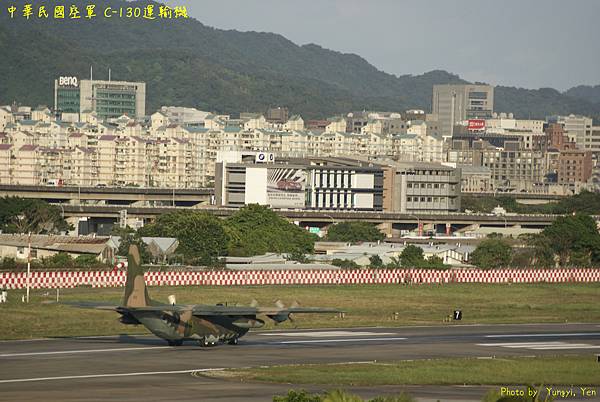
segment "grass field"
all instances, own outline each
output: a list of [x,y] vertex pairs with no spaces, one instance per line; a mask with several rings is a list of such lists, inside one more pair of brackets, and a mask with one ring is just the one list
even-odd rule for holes
[[[155,300],[166,302],[169,294],[176,294],[178,303],[205,303],[230,302],[248,305],[253,298],[266,307],[279,298],[287,304],[297,299],[303,306],[337,307],[347,312],[344,320],[332,314],[318,315],[304,315],[297,317],[296,325],[301,328],[319,327],[390,326],[428,324],[442,324],[442,320],[456,308],[463,310],[463,324],[487,323],[580,322],[600,322],[600,284],[515,284],[509,285],[465,284],[410,286],[386,285],[318,286],[202,287],[155,287],[148,290]],[[22,291],[9,291],[9,303],[0,304],[1,339],[121,334],[147,332],[140,326],[124,326],[117,321],[118,313],[79,309],[68,306],[42,303],[54,300],[55,290],[32,291],[31,301],[28,305],[21,302]],[[77,288],[61,291],[61,301],[98,301],[120,304],[123,288],[99,289]],[[291,328],[293,324],[286,322],[279,328]],[[397,320],[391,320],[394,311],[399,313]],[[269,321],[267,328],[274,327]]]
[[480,385],[497,385],[501,386],[531,384],[561,384],[595,386],[600,385],[597,363],[594,355],[588,356],[565,356],[491,359],[462,359],[462,358],[355,364],[274,366],[249,369],[234,369],[209,373],[207,376],[236,379],[240,380],[298,384],[326,384],[332,386],[372,386],[395,385],[444,385],[453,384]]

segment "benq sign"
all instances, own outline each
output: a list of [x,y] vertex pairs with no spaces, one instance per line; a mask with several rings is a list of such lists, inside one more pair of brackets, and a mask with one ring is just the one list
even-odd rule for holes
[[78,81],[77,77],[59,77],[59,86],[76,87],[78,87]]

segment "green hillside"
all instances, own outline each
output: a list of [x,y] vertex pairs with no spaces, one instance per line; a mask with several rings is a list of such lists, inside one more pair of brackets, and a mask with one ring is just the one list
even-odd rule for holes
[[[185,105],[218,112],[264,111],[268,106],[283,105],[307,118],[320,118],[353,110],[378,109],[402,111],[408,108],[430,109],[433,84],[466,82],[455,75],[442,71],[434,71],[416,76],[396,76],[382,72],[357,55],[335,52],[313,44],[300,46],[277,34],[214,29],[194,20],[135,20],[98,18],[92,21],[41,21],[18,19],[8,20],[5,13],[0,15],[0,75],[8,79],[0,80],[0,103],[5,104],[16,100],[24,105],[53,104],[53,79],[60,75],[89,76],[89,66],[93,64],[95,78],[106,78],[109,66],[115,80],[139,80],[147,82],[147,110],[152,111],[163,105]],[[600,106],[585,99],[568,97],[554,90],[534,91],[499,87],[496,91],[497,111],[515,111],[520,116],[543,117],[548,114],[573,112],[594,115],[600,114]],[[114,7],[136,5],[118,0],[109,0],[102,3]],[[73,3],[88,4],[77,0]]]

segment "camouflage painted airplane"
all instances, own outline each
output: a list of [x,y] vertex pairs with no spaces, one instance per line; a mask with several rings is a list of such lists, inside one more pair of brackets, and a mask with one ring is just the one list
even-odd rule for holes
[[226,342],[234,345],[238,343],[238,339],[247,333],[250,329],[263,327],[265,322],[256,316],[265,315],[277,323],[285,321],[294,313],[335,313],[341,310],[326,308],[306,308],[293,306],[286,308],[281,302],[277,302],[275,307],[259,307],[254,303],[248,307],[244,307],[220,305],[179,305],[170,297],[171,304],[161,304],[150,299],[144,278],[137,246],[132,245],[129,249],[126,286],[121,307],[90,303],[79,303],[73,304],[79,307],[87,307],[105,310],[112,310],[121,314],[120,322],[127,325],[143,325],[155,335],[166,340],[170,346],[181,346],[184,340],[197,340],[201,346],[213,346],[219,343]]

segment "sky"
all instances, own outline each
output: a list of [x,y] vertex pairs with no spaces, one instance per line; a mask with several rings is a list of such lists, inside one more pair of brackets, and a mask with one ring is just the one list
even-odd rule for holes
[[218,28],[278,33],[298,44],[314,43],[336,51],[358,54],[383,71],[397,75],[411,74],[415,75],[441,68],[469,80],[529,88],[551,87],[563,90],[579,84],[596,85],[600,83],[600,0],[312,0],[170,0],[169,3],[186,5],[191,15],[207,25]]

